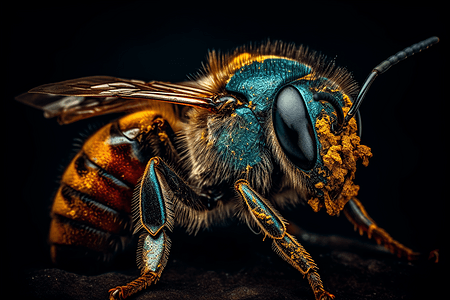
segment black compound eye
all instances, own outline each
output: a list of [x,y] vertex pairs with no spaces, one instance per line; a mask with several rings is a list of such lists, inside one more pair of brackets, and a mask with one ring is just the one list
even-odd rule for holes
[[280,91],[275,100],[273,111],[273,123],[275,132],[279,142],[284,152],[291,162],[303,170],[310,170],[315,164],[317,152],[313,129],[305,103],[301,95],[297,89],[291,86],[287,86]]

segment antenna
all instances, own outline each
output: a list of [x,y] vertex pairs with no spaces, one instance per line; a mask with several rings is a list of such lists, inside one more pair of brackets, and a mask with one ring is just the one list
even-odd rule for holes
[[363,100],[371,85],[375,79],[378,75],[383,73],[398,62],[407,58],[426,49],[431,46],[439,42],[439,37],[434,36],[406,48],[392,56],[387,59],[374,68],[365,81],[356,99],[353,103],[344,120],[336,132],[340,132],[344,126],[346,126],[351,118],[355,116]]

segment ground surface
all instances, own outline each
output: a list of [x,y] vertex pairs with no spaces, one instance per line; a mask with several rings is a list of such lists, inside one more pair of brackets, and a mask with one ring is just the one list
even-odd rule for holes
[[[191,239],[187,239],[177,246],[173,245],[171,258],[158,284],[149,288],[131,299],[305,299],[315,299],[307,282],[301,275],[282,260],[272,253],[269,241],[261,242],[261,236],[250,237],[238,245],[232,240],[224,240],[222,236],[209,233]],[[319,267],[324,286],[339,299],[431,299],[438,294],[445,276],[438,277],[443,268],[441,264],[436,264],[425,261],[412,263],[404,260],[400,260],[371,243],[337,236],[309,235],[302,236],[307,240],[302,242],[305,247],[312,255]],[[135,279],[139,272],[131,265],[129,268],[109,272],[97,275],[81,275],[50,267],[25,269],[17,281],[22,284],[19,291],[25,294],[26,299],[108,299],[108,289]]]

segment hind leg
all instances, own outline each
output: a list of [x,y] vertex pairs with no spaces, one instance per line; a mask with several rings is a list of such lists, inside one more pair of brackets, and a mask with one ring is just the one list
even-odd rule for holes
[[395,254],[399,257],[404,257],[410,260],[414,260],[419,258],[420,254],[414,251],[395,240],[383,229],[378,226],[373,219],[371,219],[362,205],[358,200],[353,198],[354,199],[349,200],[344,208],[344,212],[348,220],[355,226],[355,230],[358,229],[361,236],[365,231],[369,238],[374,238],[378,244],[383,244],[391,253]]

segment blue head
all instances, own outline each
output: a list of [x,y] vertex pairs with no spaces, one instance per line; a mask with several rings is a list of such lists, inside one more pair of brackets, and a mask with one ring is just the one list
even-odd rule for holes
[[239,48],[231,55],[221,57],[212,51],[206,74],[196,81],[202,88],[213,91],[216,95],[217,110],[213,113],[198,109],[193,111],[190,117],[194,119],[194,127],[187,128],[186,134],[191,151],[192,176],[196,177],[202,185],[214,185],[216,180],[234,182],[239,179],[245,179],[262,194],[273,192],[274,181],[282,184],[276,188],[291,188],[316,210],[325,207],[330,214],[337,214],[348,199],[356,195],[358,188],[353,182],[357,159],[370,157],[370,149],[359,144],[356,121],[352,119],[344,130],[336,131],[352,103],[351,96],[357,88],[349,73],[344,69],[336,67],[321,56],[304,48],[277,43],[273,44],[268,43],[257,48]]

